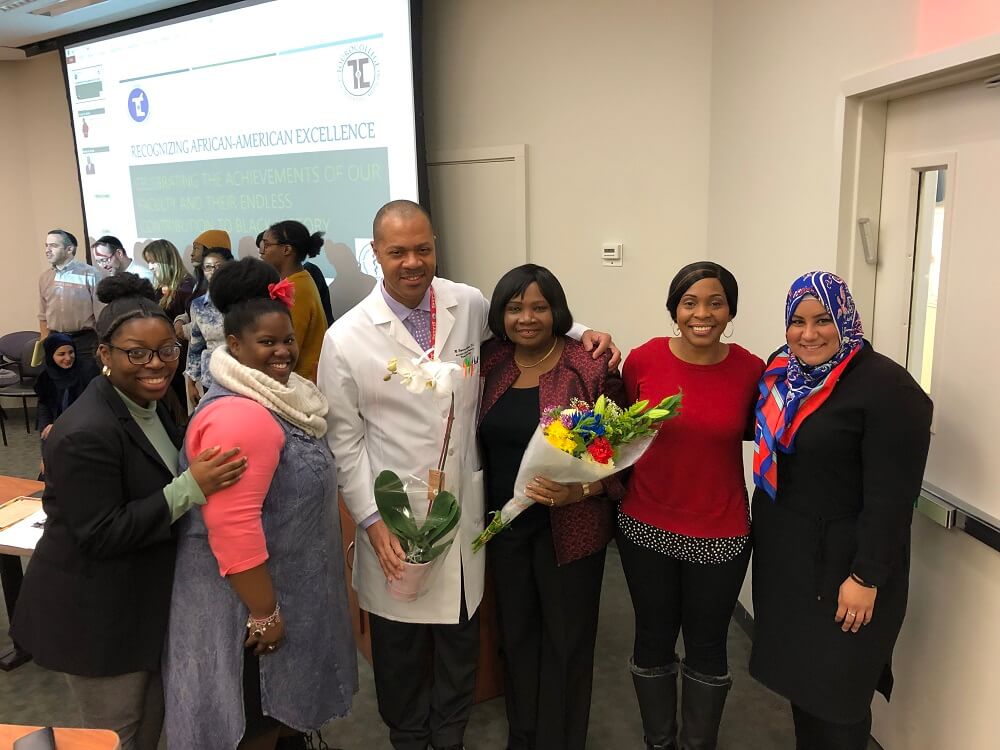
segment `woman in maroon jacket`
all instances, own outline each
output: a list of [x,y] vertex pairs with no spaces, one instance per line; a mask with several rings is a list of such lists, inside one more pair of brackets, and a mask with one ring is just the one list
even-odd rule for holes
[[[677,334],[652,339],[629,354],[623,373],[629,400],[647,399],[653,403],[682,389],[683,401],[679,415],[662,426],[660,436],[634,467],[618,517],[618,545],[635,612],[635,645],[630,664],[648,749],[673,750],[677,747],[677,673],[683,672],[681,747],[685,750],[714,749],[730,681],[726,647],[728,627],[751,553],[747,496],[742,463],[742,440],[748,436],[763,361],[740,346],[720,341],[737,313],[738,286],[731,272],[708,261],[690,264],[679,271],[670,284],[666,305]],[[679,665],[674,645],[683,630],[685,662]]]
[[[620,486],[612,479],[587,483],[561,484],[539,477],[527,487],[527,495],[537,502],[486,546],[497,597],[505,662],[506,698],[509,733],[507,749],[581,750],[585,746],[590,707],[594,650],[606,547],[614,533],[612,494],[621,497]],[[566,336],[573,323],[562,286],[549,270],[531,263],[511,270],[499,282],[491,300],[488,325],[496,338],[483,347],[481,371],[485,384],[480,413],[479,438],[484,461],[488,512],[490,516],[513,496],[513,485],[524,451],[544,412],[556,406],[567,406],[572,396],[592,403],[601,393],[622,405],[624,397],[623,382],[616,371],[608,372],[608,355],[595,359],[576,341]]]

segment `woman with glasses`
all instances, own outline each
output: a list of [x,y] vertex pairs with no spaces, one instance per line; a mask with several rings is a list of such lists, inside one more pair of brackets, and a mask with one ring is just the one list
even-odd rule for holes
[[[168,240],[160,239],[152,242],[143,249],[143,256],[156,279],[155,287],[157,301],[172,322],[187,313],[196,285],[195,279],[187,270],[175,245]],[[168,402],[168,406],[177,421],[182,423],[186,420],[187,410],[185,406],[187,396],[184,376],[187,354],[187,342],[180,338],[178,342],[181,347],[180,362],[171,381],[171,387],[178,400],[176,405]]]
[[48,519],[23,582],[11,634],[42,667],[64,673],[81,711],[83,726],[114,730],[119,734],[123,750],[155,750],[161,733],[163,713],[160,661],[167,627],[175,554],[172,524],[209,495],[235,483],[245,471],[246,461],[236,456],[240,449],[221,450],[215,446],[199,454],[184,472],[177,471],[181,435],[160,402],[177,367],[180,351],[170,320],[157,303],[151,283],[127,272],[102,280],[96,293],[105,306],[96,322],[102,373],[56,422],[43,448],[48,478],[42,502]]
[[294,303],[291,309],[292,320],[300,356],[294,372],[315,383],[319,358],[324,336],[328,325],[316,282],[303,265],[307,257],[315,257],[323,246],[323,232],[317,232],[310,235],[308,229],[298,221],[286,220],[272,225],[261,235],[258,247],[260,259],[277,270],[283,280],[287,278],[294,288]]
[[[212,353],[218,346],[224,343],[223,318],[206,289],[205,293],[192,300],[190,311],[190,340],[186,367],[184,373],[186,377],[188,402],[193,406],[197,405],[203,393],[207,391],[212,382],[209,364]],[[224,264],[234,259],[230,249],[222,247],[213,247],[203,251],[201,257],[201,268],[206,281],[210,282],[216,271]]]

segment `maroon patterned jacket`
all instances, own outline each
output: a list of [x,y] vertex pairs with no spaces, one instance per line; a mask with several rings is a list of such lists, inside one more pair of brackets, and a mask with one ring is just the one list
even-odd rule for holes
[[[557,565],[563,565],[585,557],[604,548],[613,537],[615,505],[624,495],[624,486],[613,476],[604,480],[605,493],[574,504],[550,509],[551,525]],[[539,377],[539,400],[541,409],[569,405],[570,397],[577,397],[592,404],[602,394],[622,406],[626,406],[624,383],[619,373],[608,371],[609,353],[596,360],[575,340],[567,338],[559,362],[551,371]],[[479,422],[514,383],[521,372],[513,360],[514,344],[493,339],[484,345],[481,354],[481,375],[484,381],[484,389],[481,400]]]

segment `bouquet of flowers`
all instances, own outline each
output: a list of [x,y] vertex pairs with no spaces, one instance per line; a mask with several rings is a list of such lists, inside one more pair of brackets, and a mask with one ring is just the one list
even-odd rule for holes
[[657,434],[657,425],[676,415],[681,405],[682,393],[677,392],[650,409],[648,401],[640,401],[625,410],[601,395],[593,406],[577,399],[572,399],[568,407],[554,407],[547,409],[525,451],[514,485],[514,497],[495,513],[489,524],[473,543],[473,551],[478,551],[491,539],[506,528],[521,513],[535,503],[525,494],[525,488],[536,475],[561,483],[593,481],[607,477],[634,464],[648,448]]

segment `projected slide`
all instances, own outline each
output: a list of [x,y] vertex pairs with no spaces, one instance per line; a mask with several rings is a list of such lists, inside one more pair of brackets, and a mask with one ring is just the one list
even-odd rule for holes
[[418,197],[409,11],[408,0],[383,0],[349,3],[324,0],[276,0],[66,48],[66,63],[89,236],[116,235],[130,251],[155,238],[167,238],[186,254],[193,238],[210,227],[229,231],[237,256],[257,254],[252,240],[272,222],[296,218],[313,231],[326,231],[326,249],[315,261],[332,280],[352,257],[365,273],[373,273],[373,261],[367,248],[374,212],[389,199]]

